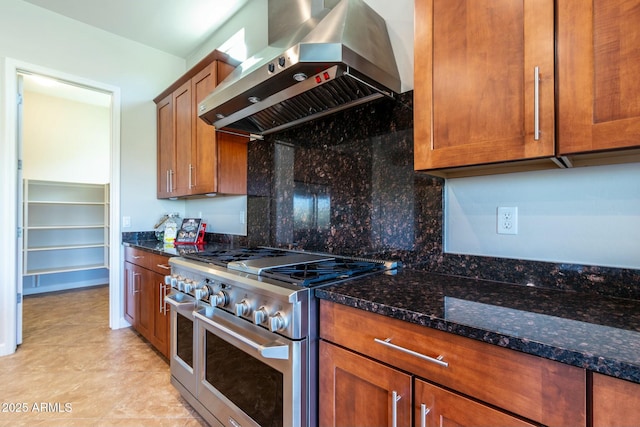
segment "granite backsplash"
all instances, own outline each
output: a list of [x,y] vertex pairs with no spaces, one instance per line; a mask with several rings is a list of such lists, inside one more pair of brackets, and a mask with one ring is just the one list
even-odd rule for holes
[[207,235],[209,240],[229,241],[238,245],[282,247],[357,256],[400,260],[405,267],[437,273],[640,300],[640,270],[451,254],[443,253],[443,179],[413,171],[413,92],[406,92],[394,100],[385,99],[349,110],[251,142],[249,148],[247,219],[248,236]]
[[243,244],[272,246],[362,256],[399,259],[408,268],[439,273],[627,298],[640,299],[640,270],[622,269],[585,265],[561,264],[510,259],[448,254],[443,252],[443,201],[444,179],[413,171],[413,92],[406,92],[394,100],[386,99],[349,110],[273,135],[266,136],[264,141],[255,141],[249,144],[248,196],[248,236]]

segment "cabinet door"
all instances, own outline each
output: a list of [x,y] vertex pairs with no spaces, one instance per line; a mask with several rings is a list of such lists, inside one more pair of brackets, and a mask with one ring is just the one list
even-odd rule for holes
[[150,272],[150,278],[153,283],[155,291],[154,306],[153,339],[154,346],[166,357],[169,358],[169,309],[163,298],[167,295],[167,287],[164,283],[164,276],[158,273]]
[[157,198],[164,198],[172,197],[173,189],[173,181],[175,178],[175,148],[174,125],[174,119],[173,114],[174,108],[172,95],[170,94],[157,103]]
[[176,149],[175,154],[175,166],[176,170],[174,186],[175,188],[174,196],[181,196],[190,194],[191,177],[193,164],[191,151],[192,147],[192,123],[194,112],[192,105],[192,93],[190,80],[181,86],[173,93],[175,137],[176,140],[175,145]]
[[192,143],[192,159],[193,167],[191,172],[192,186],[191,192],[194,194],[213,193],[218,191],[217,186],[218,182],[217,178],[218,174],[217,151],[215,128],[199,118],[197,112],[197,106],[205,97],[211,93],[216,86],[217,80],[217,61],[208,66],[193,77],[191,81],[193,96],[193,131],[194,135]]
[[323,426],[343,426],[347,427],[370,426],[409,426],[411,421],[411,376],[321,340],[320,345],[319,423]]
[[[553,0],[415,0],[415,59],[414,120],[415,170],[437,169],[554,156],[554,4]],[[538,91],[535,84],[536,68],[539,72]],[[536,135],[536,121],[541,133]]]
[[124,262],[124,271],[125,275],[124,280],[124,298],[125,302],[124,304],[125,308],[124,317],[134,328],[137,320],[137,315],[136,311],[137,303],[137,292],[136,287],[138,283],[136,276],[140,274],[136,272],[136,267],[132,264],[128,262]]
[[134,270],[134,283],[137,283],[136,287],[139,290],[136,294],[138,298],[138,314],[135,327],[138,332],[150,341],[153,341],[153,325],[155,313],[154,312],[156,298],[155,293],[154,281],[152,277],[152,273],[148,270],[136,266]]
[[219,180],[218,187],[218,192],[226,194],[247,194],[247,186],[248,152],[247,148],[248,138],[241,137],[222,133],[217,133],[218,157],[218,176]]
[[593,427],[615,426],[624,427],[638,426],[640,423],[640,384],[618,379],[600,374],[593,374]]
[[415,385],[414,418],[416,427],[425,427],[468,426],[481,427],[510,426],[514,427],[521,426],[535,426],[535,425],[485,405],[421,380],[415,379]]
[[558,0],[558,30],[557,39],[559,128],[558,133],[559,155],[567,154],[619,148],[640,147],[640,65],[640,0],[598,0],[587,2],[576,0]]

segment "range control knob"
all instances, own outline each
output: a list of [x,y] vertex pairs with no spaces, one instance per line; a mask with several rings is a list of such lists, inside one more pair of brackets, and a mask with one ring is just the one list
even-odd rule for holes
[[194,283],[190,281],[184,281],[183,290],[186,293],[191,293],[194,288]]
[[164,281],[165,285],[171,285],[172,281],[172,276],[170,275],[168,275],[164,277]]
[[279,312],[278,312],[274,314],[276,315],[270,317],[270,329],[272,332],[276,332],[280,330],[286,329],[287,325],[287,321],[285,316]]
[[185,285],[185,281],[183,280],[178,280],[177,283],[177,289],[182,292],[183,290],[184,292]]
[[228,297],[226,293],[222,291],[219,291],[219,292],[213,295],[211,295],[210,299],[210,303],[212,306],[223,307],[227,305],[229,301]]
[[267,309],[263,306],[260,307],[260,308],[253,313],[253,320],[254,324],[259,325],[265,323],[268,317]]
[[202,300],[208,296],[209,294],[210,296],[210,290],[208,286],[203,286],[196,289],[195,290],[195,298],[198,300]]
[[235,304],[235,314],[240,317],[240,316],[244,316],[249,314],[250,310],[250,306],[249,302],[245,299],[244,299],[240,302]]

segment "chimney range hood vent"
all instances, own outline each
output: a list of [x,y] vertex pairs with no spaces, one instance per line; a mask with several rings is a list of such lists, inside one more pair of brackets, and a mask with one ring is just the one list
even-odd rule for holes
[[[323,7],[332,0],[269,0],[269,31],[272,38],[276,28],[282,34],[284,24],[293,27],[266,48],[241,64],[209,95],[199,105],[199,117],[216,128],[265,135],[386,96],[393,97],[400,91],[400,79],[384,20],[362,0],[341,0],[331,9],[318,7],[318,1]],[[291,14],[301,10],[312,15],[297,26],[290,24]],[[300,8],[291,8],[295,2]]]

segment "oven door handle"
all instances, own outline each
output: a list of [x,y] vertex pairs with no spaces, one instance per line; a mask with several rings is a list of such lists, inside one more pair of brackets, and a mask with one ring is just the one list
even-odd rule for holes
[[289,345],[276,341],[266,342],[263,344],[258,343],[227,326],[221,324],[212,319],[205,316],[198,312],[194,312],[195,317],[196,317],[224,333],[246,344],[259,353],[263,358],[274,359],[289,360]]
[[164,299],[165,302],[177,308],[190,306],[195,307],[197,302],[197,301],[192,299],[188,299],[185,301],[180,301],[176,300],[176,295],[180,295],[178,294],[172,293],[170,294],[165,296]]

